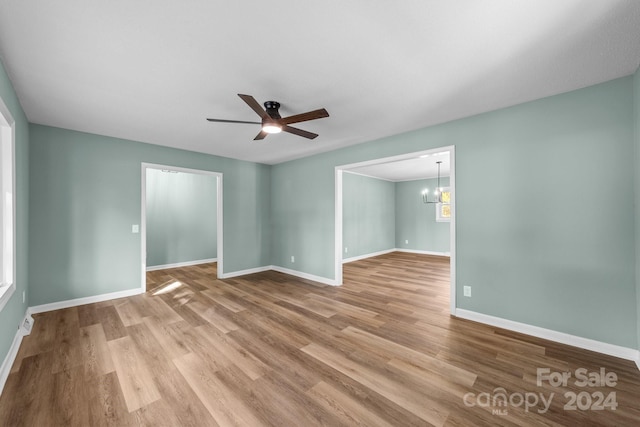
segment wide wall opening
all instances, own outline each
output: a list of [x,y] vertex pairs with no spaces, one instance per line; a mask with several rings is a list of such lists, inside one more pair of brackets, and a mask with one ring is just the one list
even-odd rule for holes
[[455,151],[453,146],[434,149],[335,167],[336,193],[335,277],[338,284],[342,284],[343,264],[362,259],[395,251],[450,257],[450,311],[454,314],[456,297],[455,282]]

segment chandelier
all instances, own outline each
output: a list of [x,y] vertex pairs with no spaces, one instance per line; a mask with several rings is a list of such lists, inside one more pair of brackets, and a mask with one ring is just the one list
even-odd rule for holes
[[429,193],[428,195],[429,189],[422,190],[422,198],[424,203],[443,203],[442,198],[442,188],[440,185],[440,170],[442,161],[436,161],[438,170],[437,173],[437,186],[434,192],[434,200],[429,200]]

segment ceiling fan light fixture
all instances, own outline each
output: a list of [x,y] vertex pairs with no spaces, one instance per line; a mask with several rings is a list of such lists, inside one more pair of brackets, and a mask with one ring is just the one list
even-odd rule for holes
[[262,127],[262,131],[263,131],[270,134],[280,133],[282,131],[282,127],[279,125],[275,123],[265,123]]
[[262,140],[269,134],[285,132],[309,139],[317,138],[318,134],[306,131],[289,125],[296,123],[319,119],[329,117],[329,113],[324,108],[311,111],[282,118],[279,112],[280,104],[275,101],[266,101],[263,108],[251,95],[237,94],[243,101],[263,119],[259,122],[208,118],[206,119],[211,122],[234,123],[251,124],[261,124],[261,130],[253,141]]

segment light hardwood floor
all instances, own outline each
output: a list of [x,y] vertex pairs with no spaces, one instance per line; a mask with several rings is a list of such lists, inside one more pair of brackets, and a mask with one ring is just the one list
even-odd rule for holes
[[[217,426],[289,426],[558,425],[608,425],[631,426],[640,424],[640,373],[634,363],[450,317],[449,312],[449,266],[447,258],[401,253],[394,253],[344,265],[344,286],[329,287],[271,271],[223,281],[215,279],[216,264],[159,271],[147,274],[151,290],[142,295],[36,315],[32,335],[25,337],[0,400],[0,425],[5,426]],[[612,372],[617,376],[616,386],[581,387],[575,371],[582,368],[589,374]],[[553,387],[548,380],[537,386],[537,368],[548,368],[550,374],[571,372],[566,386]],[[605,397],[615,393],[616,410],[603,399],[604,410],[585,409],[599,400],[599,392]],[[506,406],[492,405],[501,392],[510,400]],[[573,393],[577,398],[576,411],[565,408]],[[526,409],[522,399],[534,403],[534,395],[539,402]],[[552,402],[547,411],[541,397]]]

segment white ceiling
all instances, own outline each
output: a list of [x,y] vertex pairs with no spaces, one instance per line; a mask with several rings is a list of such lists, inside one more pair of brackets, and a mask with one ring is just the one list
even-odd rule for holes
[[449,151],[443,151],[421,155],[414,158],[351,168],[346,171],[362,175],[379,178],[395,182],[422,179],[436,178],[438,173],[438,161],[442,162],[440,165],[440,177],[448,177],[450,174],[450,155]]
[[[410,0],[399,2],[329,0],[315,3],[290,0],[227,2],[208,1],[132,0],[1,0],[0,5],[0,55],[30,122],[272,164],[464,117],[591,85],[633,73],[640,64],[640,0],[460,0],[456,1]],[[267,100],[280,101],[283,116],[325,107],[332,117],[299,124],[300,128],[321,134],[313,142],[290,134],[271,135],[263,142],[253,142],[259,125],[208,123],[206,117],[255,121],[258,117],[236,94],[251,94],[261,103]]]

